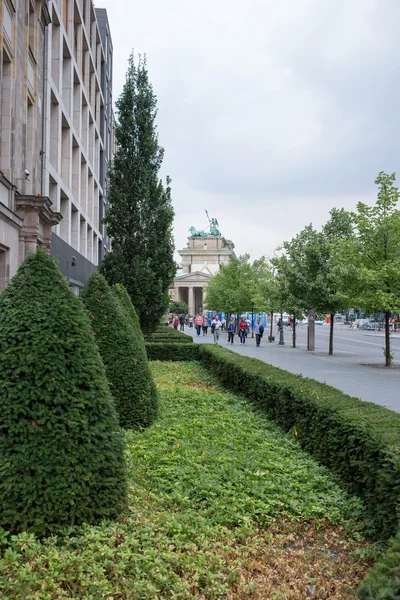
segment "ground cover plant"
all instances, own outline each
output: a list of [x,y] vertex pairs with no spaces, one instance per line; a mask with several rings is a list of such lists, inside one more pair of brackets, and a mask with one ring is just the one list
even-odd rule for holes
[[12,531],[30,531],[43,535],[77,523],[97,521],[102,518],[115,516],[124,500],[126,491],[123,444],[115,409],[88,317],[79,299],[75,297],[53,259],[43,252],[39,252],[25,261],[0,297],[0,526]]
[[292,431],[303,448],[340,477],[351,490],[363,498],[369,515],[371,530],[378,538],[385,539],[396,534],[398,527],[398,510],[400,498],[400,415],[383,407],[348,396],[336,388],[314,380],[290,373],[261,361],[238,355],[223,348],[209,345],[199,345],[199,358],[218,378],[228,389],[244,394],[257,408],[280,425],[284,431]]
[[320,467],[288,436],[253,410],[245,401],[217,387],[207,372],[196,363],[152,363],[160,394],[160,417],[147,431],[127,431],[127,456],[130,485],[129,509],[123,518],[94,527],[75,528],[41,542],[28,535],[0,538],[4,548],[0,566],[0,596],[12,599],[21,598],[46,600],[110,598],[121,600],[188,599],[306,599],[311,592],[314,598],[335,600],[351,598],[349,590],[357,587],[371,561],[360,528],[363,507],[360,500],[346,496],[326,469]]

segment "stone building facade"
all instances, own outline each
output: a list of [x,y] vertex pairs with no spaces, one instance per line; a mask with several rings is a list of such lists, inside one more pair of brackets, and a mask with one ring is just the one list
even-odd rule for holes
[[48,4],[45,0],[24,2],[20,0],[2,0],[0,8],[0,113],[1,117],[0,140],[0,292],[4,289],[8,281],[28,254],[35,251],[38,246],[50,248],[52,226],[57,226],[62,216],[43,191],[43,152],[44,144],[42,124],[43,120],[44,84],[44,46],[50,21]]
[[188,238],[187,247],[178,251],[182,259],[181,271],[174,279],[173,286],[170,290],[170,295],[172,299],[187,303],[189,314],[193,315],[203,311],[206,297],[206,287],[212,276],[220,270],[223,265],[229,264],[233,256],[235,256],[233,242],[221,236],[210,236],[204,237],[192,236]]
[[100,230],[102,238],[102,242],[99,249],[99,263],[103,259],[105,254],[110,251],[111,245],[109,237],[105,226],[102,222],[109,204],[108,200],[109,178],[108,174],[114,151],[115,142],[114,135],[114,117],[112,105],[113,98],[112,93],[113,63],[113,47],[107,13],[105,9],[96,8],[95,10],[103,47],[104,51],[104,60],[102,63],[101,82],[101,86],[104,102],[102,109],[103,113],[100,122],[100,133],[103,144],[100,154],[100,188],[101,192],[99,204],[100,213],[99,217],[100,221]]
[[[60,267],[78,293],[96,267],[104,252],[102,219],[105,201],[105,126],[106,114],[110,123],[111,99],[112,47],[106,14],[101,13],[101,21],[110,43],[106,54],[93,0],[1,0],[0,39],[1,63],[0,77],[1,129],[0,154],[0,292],[29,252],[34,252],[38,246],[51,247],[51,252],[59,261]],[[109,161],[111,141],[106,152]]]

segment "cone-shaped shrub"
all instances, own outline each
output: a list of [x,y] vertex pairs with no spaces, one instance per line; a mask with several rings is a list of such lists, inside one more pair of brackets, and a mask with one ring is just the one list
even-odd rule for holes
[[88,312],[99,349],[105,365],[107,376],[119,416],[121,426],[127,428],[145,427],[151,424],[155,417],[156,413],[153,396],[153,383],[149,369],[145,370],[143,361],[137,351],[135,331],[125,311],[103,276],[94,273],[83,291],[81,297]]
[[158,397],[155,382],[148,364],[148,360],[144,337],[141,328],[139,319],[126,288],[121,284],[115,284],[112,289],[130,322],[133,328],[134,335],[133,340],[135,348],[135,353],[136,359],[134,375],[136,379],[136,385],[138,389],[141,389],[143,394],[147,396],[153,411],[153,420],[156,416],[158,411]]
[[88,317],[80,300],[74,296],[54,260],[41,251],[27,259],[0,298],[0,526],[11,531],[29,530],[39,535],[45,535],[66,526],[112,517],[117,514],[124,502],[126,494],[125,470],[122,433],[118,426],[117,415]]

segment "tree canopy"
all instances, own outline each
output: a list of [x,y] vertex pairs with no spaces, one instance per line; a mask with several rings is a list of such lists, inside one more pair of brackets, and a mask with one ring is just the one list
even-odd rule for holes
[[356,234],[336,246],[336,272],[343,282],[341,294],[343,301],[352,306],[361,306],[366,310],[372,312],[385,311],[385,349],[386,365],[389,366],[391,361],[389,327],[389,320],[391,313],[400,311],[400,213],[398,205],[400,196],[398,189],[395,185],[395,173],[391,174],[380,172],[375,182],[378,186],[377,201],[372,207],[361,202],[357,203],[357,210],[350,216]]
[[185,302],[175,301],[171,301],[169,307],[169,312],[173,313],[174,314],[182,314],[186,315],[188,312],[188,307],[186,303]]
[[237,258],[233,257],[230,264],[222,266],[221,270],[213,276],[207,287],[206,305],[208,309],[230,313],[238,314],[252,310],[265,310],[271,303],[275,302],[275,292],[272,269],[264,257],[251,262],[250,255],[246,254]]

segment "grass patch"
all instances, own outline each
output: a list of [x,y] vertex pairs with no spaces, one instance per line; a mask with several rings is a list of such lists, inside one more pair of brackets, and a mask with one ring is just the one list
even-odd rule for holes
[[367,543],[362,539],[362,507],[360,500],[346,495],[327,470],[318,466],[296,443],[263,417],[255,413],[245,401],[217,387],[212,377],[196,363],[152,363],[151,367],[160,391],[160,417],[147,431],[127,431],[127,456],[130,479],[129,511],[117,522],[103,522],[97,526],[83,526],[41,541],[27,534],[3,538],[3,553],[0,565],[0,597],[51,600],[64,598],[130,600],[178,599],[307,598],[307,586],[315,586],[314,598],[332,600],[351,597],[347,590],[357,586],[371,562]]

